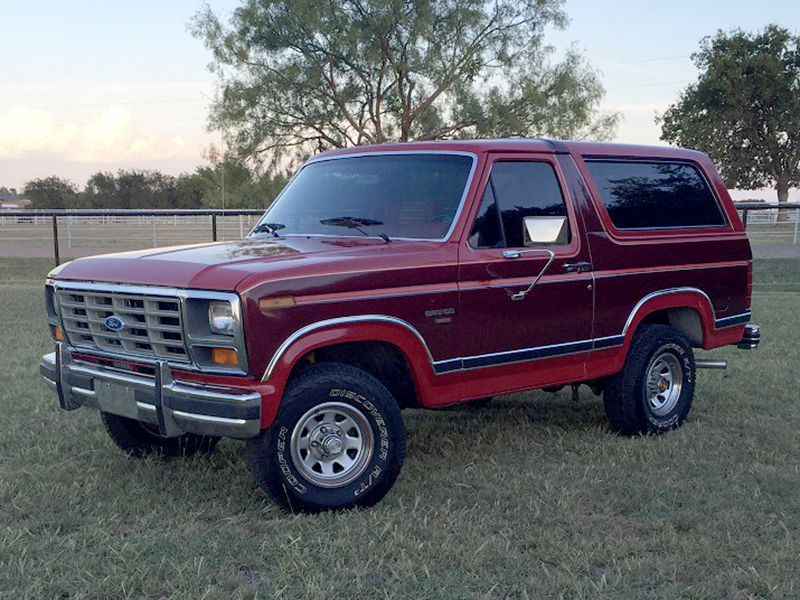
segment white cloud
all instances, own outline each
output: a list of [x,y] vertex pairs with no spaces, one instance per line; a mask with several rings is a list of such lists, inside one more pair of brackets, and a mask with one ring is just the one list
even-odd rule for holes
[[38,108],[14,107],[5,115],[0,117],[0,159],[20,159],[36,154],[76,162],[97,162],[111,165],[132,160],[176,160],[200,157],[195,144],[191,144],[182,136],[155,133],[134,123],[129,109],[121,106],[110,105],[104,108],[99,108],[83,123],[59,122],[50,110]]

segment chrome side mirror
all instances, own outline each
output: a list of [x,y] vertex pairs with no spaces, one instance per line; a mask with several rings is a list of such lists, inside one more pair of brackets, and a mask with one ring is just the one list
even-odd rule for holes
[[564,216],[528,216],[523,218],[524,226],[524,242],[525,246],[542,244],[567,243],[567,218]]

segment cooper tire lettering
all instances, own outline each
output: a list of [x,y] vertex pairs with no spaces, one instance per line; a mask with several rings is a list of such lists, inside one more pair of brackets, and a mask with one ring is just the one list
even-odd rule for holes
[[374,377],[350,365],[320,362],[306,369],[287,385],[283,401],[272,427],[247,443],[248,456],[253,473],[258,483],[276,503],[288,510],[315,511],[373,504],[385,495],[398,475],[405,456],[405,432],[399,407],[387,389]]
[[604,404],[611,428],[619,433],[630,435],[664,432],[680,426],[686,418],[691,407],[694,393],[695,371],[694,356],[690,344],[680,332],[666,325],[646,324],[637,329],[622,371],[608,378],[604,394]]

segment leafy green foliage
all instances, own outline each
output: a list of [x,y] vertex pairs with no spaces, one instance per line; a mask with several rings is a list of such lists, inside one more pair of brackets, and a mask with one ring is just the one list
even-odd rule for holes
[[706,37],[693,59],[701,73],[698,81],[683,92],[678,102],[670,107],[662,117],[662,139],[682,146],[693,147],[708,153],[716,162],[728,185],[748,189],[774,185],[782,202],[788,200],[788,188],[800,185],[800,37],[792,36],[788,30],[771,24],[762,32],[752,35],[739,30],[728,33],[720,31],[714,38]]
[[155,170],[120,170],[115,174],[108,172],[99,172],[90,177],[83,191],[70,181],[55,176],[29,181],[23,191],[23,196],[33,201],[32,207],[36,209],[179,209],[202,208],[266,208],[286,184],[286,175],[256,174],[241,161],[225,159],[208,166],[200,166],[191,174],[184,173],[177,177],[167,175]]
[[220,79],[220,93],[212,109],[209,127],[227,132],[231,146],[243,156],[270,157],[274,165],[287,154],[297,157],[314,150],[397,141],[425,140],[456,137],[537,136],[604,139],[610,136],[619,117],[597,111],[604,92],[597,75],[574,48],[558,65],[550,62],[551,49],[542,42],[545,26],[564,27],[567,21],[559,0],[500,0],[490,3],[479,0],[245,0],[226,27],[208,5],[193,18],[192,31],[214,55],[211,68]]
[[69,180],[55,176],[50,177],[31,180],[26,183],[22,192],[23,197],[32,201],[31,208],[38,209],[61,209],[74,207],[78,196],[78,187]]

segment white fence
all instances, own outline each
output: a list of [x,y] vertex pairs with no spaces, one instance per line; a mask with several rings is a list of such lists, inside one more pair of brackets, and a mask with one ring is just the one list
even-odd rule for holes
[[[210,240],[213,236],[213,227],[210,217],[197,215],[187,216],[67,216],[59,217],[60,240],[65,248],[82,247],[112,247],[144,244],[154,247]],[[0,233],[4,241],[44,243],[52,243],[52,218],[39,216],[29,217],[8,217],[0,215]],[[251,230],[257,220],[258,216],[240,215],[217,217],[217,240],[241,239]]]
[[74,215],[64,212],[56,216],[52,213],[14,212],[0,213],[0,248],[39,248],[52,247],[56,230],[60,249],[95,248],[106,250],[144,248],[210,241],[240,239],[247,235],[259,218],[260,212],[250,211],[246,214],[179,214],[89,214],[81,213]]
[[748,235],[753,243],[775,244],[786,243],[798,244],[798,239],[800,231],[800,208],[796,204],[788,205],[788,208],[779,208],[774,205],[753,203],[735,205],[744,223]]

